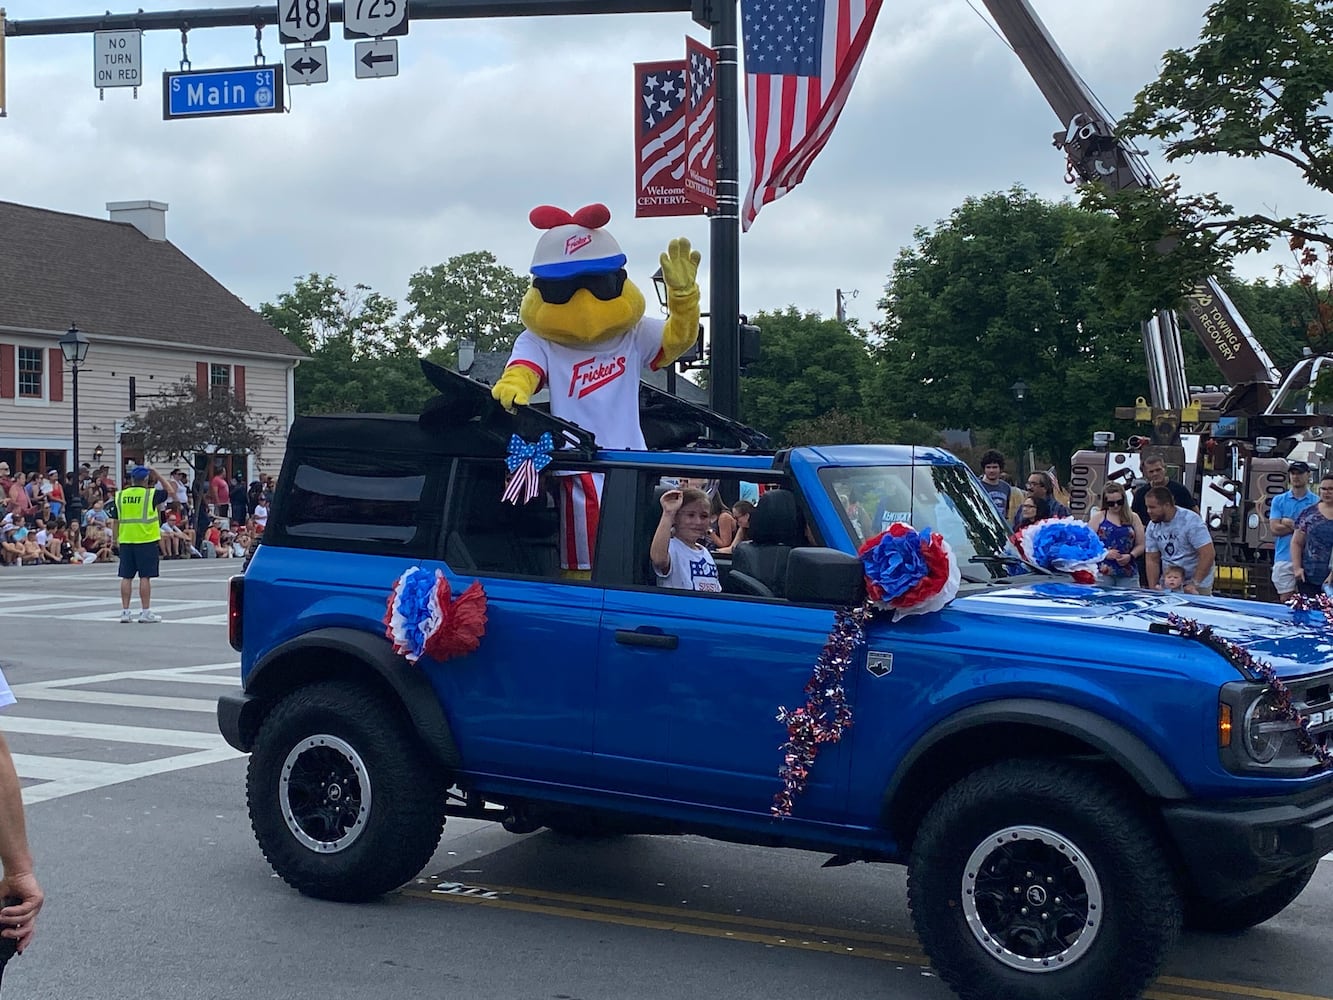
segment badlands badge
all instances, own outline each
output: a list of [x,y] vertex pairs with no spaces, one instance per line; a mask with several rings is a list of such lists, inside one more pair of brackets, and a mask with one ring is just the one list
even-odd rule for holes
[[878,678],[889,675],[893,668],[893,654],[890,652],[872,651],[867,652],[867,662],[866,667],[869,673]]

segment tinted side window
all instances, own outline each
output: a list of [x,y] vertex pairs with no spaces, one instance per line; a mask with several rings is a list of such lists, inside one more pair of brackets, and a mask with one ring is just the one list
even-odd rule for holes
[[418,458],[405,456],[370,460],[353,457],[309,454],[293,457],[279,507],[276,540],[291,545],[409,555],[427,551],[431,524],[423,515],[427,507],[427,472]]
[[444,559],[454,570],[463,573],[499,573],[552,579],[561,577],[559,553],[560,514],[556,493],[560,477],[547,474],[542,479],[544,489],[530,502],[518,506],[501,500],[506,484],[506,469],[503,460],[458,460],[450,488],[444,526]]

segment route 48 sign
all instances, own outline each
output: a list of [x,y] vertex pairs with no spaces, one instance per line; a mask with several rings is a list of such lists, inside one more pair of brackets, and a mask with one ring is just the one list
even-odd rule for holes
[[350,39],[377,38],[406,35],[408,31],[408,0],[345,0],[343,9],[344,25],[344,37]]
[[284,44],[303,43],[328,40],[330,36],[329,0],[278,0],[277,6],[280,41]]

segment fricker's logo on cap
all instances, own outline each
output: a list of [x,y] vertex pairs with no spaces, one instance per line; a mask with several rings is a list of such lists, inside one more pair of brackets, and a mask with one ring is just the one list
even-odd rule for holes
[[592,242],[592,236],[589,234],[580,234],[571,237],[565,241],[565,252],[566,256],[576,253],[580,249]]

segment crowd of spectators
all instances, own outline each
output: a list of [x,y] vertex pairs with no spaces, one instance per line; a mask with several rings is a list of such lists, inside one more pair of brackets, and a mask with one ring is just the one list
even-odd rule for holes
[[[106,509],[119,487],[106,464],[95,468],[86,462],[81,468],[77,487],[74,474],[51,469],[44,473],[14,474],[8,464],[0,461],[0,492],[3,496],[3,520],[0,524],[0,564],[6,567],[51,564],[85,565],[112,561],[119,552]],[[263,476],[247,484],[241,472],[228,482],[224,469],[192,478],[188,470],[176,467],[169,476],[168,502],[161,508],[162,527],[159,549],[163,559],[218,558],[243,558],[265,528],[273,484],[272,476]]]

